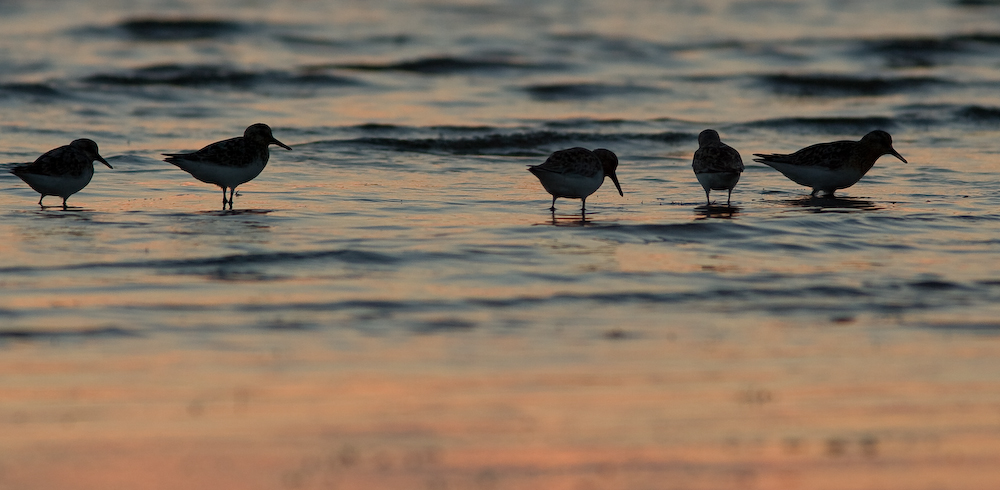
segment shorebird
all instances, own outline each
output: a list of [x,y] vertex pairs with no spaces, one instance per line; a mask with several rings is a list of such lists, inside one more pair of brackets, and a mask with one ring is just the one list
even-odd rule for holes
[[[291,151],[291,148],[274,138],[270,127],[261,122],[248,127],[243,136],[212,143],[193,153],[165,154],[165,161],[174,165],[187,172],[200,181],[217,185],[223,189],[223,207],[227,204],[232,208],[234,191],[237,186],[253,179],[261,173],[269,159],[269,145],[274,144]],[[226,197],[226,188],[230,189],[228,201]]]
[[717,131],[710,129],[706,129],[700,133],[698,138],[699,148],[694,154],[692,165],[695,174],[699,182],[705,190],[707,205],[711,205],[710,190],[728,190],[727,206],[730,205],[732,191],[739,181],[744,165],[738,151],[722,142]]
[[868,133],[859,141],[839,141],[812,145],[791,154],[755,154],[754,161],[771,166],[796,183],[813,189],[812,196],[822,191],[831,197],[836,190],[850,187],[859,181],[873,166],[878,158],[887,154],[893,155],[904,163],[908,162],[893,148],[891,136],[886,131],[876,130]]
[[88,185],[94,174],[93,161],[99,161],[109,167],[114,168],[100,155],[97,143],[89,139],[76,139],[68,145],[50,150],[31,163],[19,165],[9,170],[41,195],[38,204],[44,208],[42,201],[46,195],[60,196],[63,200],[62,207],[67,208],[67,198]]
[[609,177],[615,185],[620,195],[624,196],[616,175],[618,160],[614,153],[606,149],[589,150],[581,147],[555,151],[542,165],[529,166],[528,170],[538,178],[545,190],[553,196],[551,210],[555,211],[555,202],[558,197],[582,199],[581,211],[585,211],[585,200],[603,184],[605,177]]

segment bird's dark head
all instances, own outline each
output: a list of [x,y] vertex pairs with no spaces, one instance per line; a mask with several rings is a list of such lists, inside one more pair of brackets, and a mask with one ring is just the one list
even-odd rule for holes
[[714,143],[720,143],[721,139],[719,133],[712,129],[707,129],[702,131],[699,135],[698,139],[699,147],[703,147],[709,144]]
[[99,153],[99,149],[97,143],[91,139],[81,138],[71,142],[70,147],[82,152],[89,158],[92,163],[95,160],[99,161],[110,168],[114,169]]
[[864,136],[861,141],[861,144],[868,148],[878,151],[880,156],[886,154],[891,154],[900,160],[904,163],[909,163],[892,147],[892,139],[889,133],[881,130],[874,130]]
[[616,174],[616,170],[619,162],[617,156],[612,151],[605,149],[596,149],[593,152],[601,162],[605,176],[610,178],[615,185],[621,196],[623,196],[623,192],[620,185]]
[[271,144],[275,144],[291,151],[291,148],[278,140],[273,136],[271,128],[267,125],[263,123],[257,123],[248,127],[245,131],[244,138],[252,144],[267,146]]

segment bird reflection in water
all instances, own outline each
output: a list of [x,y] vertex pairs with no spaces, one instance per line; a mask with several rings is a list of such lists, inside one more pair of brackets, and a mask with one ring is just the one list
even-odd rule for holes
[[552,226],[569,227],[579,227],[586,226],[593,223],[587,218],[587,211],[582,210],[578,213],[562,214],[558,214],[552,209],[549,222],[544,223]]
[[823,196],[807,196],[800,198],[783,201],[791,206],[809,208],[809,211],[817,213],[826,212],[842,212],[865,211],[871,211],[883,209],[872,201],[864,199],[847,197]]
[[738,206],[718,205],[703,205],[695,208],[696,219],[700,220],[713,218],[718,219],[731,219],[739,215],[742,210],[742,208]]

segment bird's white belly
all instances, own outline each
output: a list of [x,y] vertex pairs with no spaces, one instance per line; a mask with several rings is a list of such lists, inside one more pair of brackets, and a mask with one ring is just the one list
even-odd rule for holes
[[709,190],[726,190],[734,188],[737,184],[740,178],[740,173],[736,172],[712,172],[710,173],[696,173],[696,177],[704,189]]
[[794,165],[770,162],[766,163],[779,171],[791,180],[801,185],[821,190],[831,190],[847,188],[855,184],[863,177],[864,173],[852,168],[844,167],[834,170],[823,167]]
[[584,198],[594,193],[602,184],[604,180],[603,172],[599,172],[591,177],[569,174],[553,174],[541,173],[539,179],[546,191],[556,197],[571,198]]
[[65,199],[87,186],[93,177],[94,171],[92,167],[84,169],[80,176],[75,177],[70,175],[56,176],[51,176],[36,174],[23,174],[19,176],[33,189],[43,195],[53,195],[61,197]]
[[256,161],[245,167],[241,167],[225,166],[200,162],[195,162],[182,160],[177,162],[181,168],[200,181],[218,185],[223,187],[232,188],[249,181],[253,179],[261,173],[265,166],[264,162]]

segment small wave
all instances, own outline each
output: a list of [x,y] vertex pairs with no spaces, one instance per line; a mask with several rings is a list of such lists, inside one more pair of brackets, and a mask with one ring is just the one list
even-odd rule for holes
[[20,266],[0,268],[0,273],[24,273],[58,271],[116,269],[177,269],[181,270],[238,265],[268,265],[306,261],[333,259],[352,264],[371,264],[375,265],[396,263],[397,259],[387,255],[372,252],[353,250],[327,250],[325,251],[293,252],[282,252],[232,255],[192,259],[138,261],[126,262],[99,262],[42,267]]
[[503,59],[485,59],[450,57],[432,57],[392,63],[363,63],[330,65],[334,68],[364,71],[401,71],[428,74],[446,74],[475,71],[518,70],[535,70],[545,68],[545,66]]
[[276,38],[283,43],[299,46],[324,47],[344,47],[350,43],[343,41],[325,38],[319,38],[295,35],[280,35]]
[[189,86],[212,85],[222,84],[229,85],[250,85],[259,74],[235,70],[213,65],[201,65],[189,66],[169,64],[140,68],[123,74],[97,74],[86,77],[84,81],[97,84],[133,86],[138,85],[166,85]]
[[123,21],[117,25],[122,30],[130,37],[137,40],[158,41],[176,41],[214,38],[239,32],[244,29],[243,25],[237,22],[218,19],[182,19],[138,18]]
[[876,96],[920,89],[936,85],[941,85],[947,83],[939,79],[928,77],[905,77],[893,78],[871,77],[859,77],[847,75],[802,75],[779,74],[761,76],[759,80],[777,94],[784,95],[823,97],[862,96]]
[[1000,323],[994,322],[965,322],[958,321],[954,322],[940,322],[919,324],[918,326],[934,330],[979,333],[984,333],[995,334],[1000,333]]
[[351,142],[403,151],[430,152],[436,151],[459,154],[469,154],[492,153],[504,150],[538,148],[562,142],[573,141],[579,141],[587,136],[579,134],[550,131],[507,134],[491,134],[473,137],[453,138],[421,138],[415,139],[395,138],[365,137],[356,139]]
[[455,318],[446,318],[418,323],[413,329],[415,332],[427,334],[445,332],[465,331],[473,329],[476,325],[475,323],[461,319]]
[[938,280],[921,280],[912,282],[908,285],[911,287],[918,290],[933,291],[941,291],[961,289],[967,289],[967,287],[957,283]]
[[[689,134],[672,132],[607,134],[602,133],[548,131],[529,131],[514,133],[493,133],[476,136],[452,138],[445,137],[408,139],[404,138],[370,137],[357,138],[348,142],[403,151],[426,152],[441,152],[459,154],[545,155],[555,146],[574,144],[601,143],[641,140],[671,143],[690,140],[693,136]],[[524,150],[537,150],[537,153],[524,154]]]
[[921,103],[898,107],[896,116],[898,120],[905,121],[907,126],[922,126],[931,127],[939,125],[984,125],[992,127],[1000,120],[1000,107],[991,106],[938,103],[925,104]]
[[[668,304],[703,301],[707,298],[726,298],[730,300],[752,300],[764,297],[772,297],[793,299],[810,298],[820,298],[826,300],[833,297],[840,298],[860,298],[873,296],[868,292],[855,287],[822,285],[790,289],[786,288],[753,287],[739,288],[727,288],[702,291],[678,292],[662,292],[628,291],[605,293],[585,293],[581,294],[563,293],[547,296],[528,296],[492,299],[474,299],[468,301],[475,305],[502,308],[511,308],[536,305],[551,302],[567,302],[589,301],[601,304],[621,304],[625,303],[652,304]],[[764,309],[770,308],[773,304],[767,302],[759,306]]]
[[609,239],[625,243],[642,243],[671,242],[680,243],[703,242],[726,240],[740,240],[763,233],[760,229],[741,224],[727,223],[715,221],[700,221],[696,222],[672,224],[612,225],[602,227],[597,231],[605,239]]
[[41,99],[62,97],[63,93],[56,89],[48,85],[40,83],[11,83],[7,84],[0,84],[0,96],[7,96],[15,98],[19,98],[26,97],[34,99]]
[[138,331],[112,327],[104,328],[82,329],[76,330],[42,330],[0,329],[0,340],[49,340],[82,337],[86,338],[99,337],[132,337],[139,336]]
[[105,85],[136,86],[161,85],[188,86],[192,87],[199,86],[225,85],[239,87],[250,87],[263,84],[322,85],[350,85],[359,83],[351,79],[312,72],[297,74],[275,71],[255,72],[238,70],[218,65],[189,65],[165,64],[145,67],[122,73],[112,74],[97,74],[84,78],[84,82]]
[[640,94],[662,93],[666,90],[653,87],[629,84],[574,83],[566,84],[548,84],[532,85],[522,88],[536,100],[551,101],[596,98],[616,96],[626,96]]
[[955,115],[959,118],[965,120],[970,120],[976,122],[984,122],[995,123],[996,121],[1000,121],[1000,108],[994,107],[972,106],[967,106],[956,110]]
[[955,5],[962,7],[981,7],[996,6],[1000,6],[1000,0],[954,0]]
[[857,134],[859,138],[871,130],[878,129],[887,130],[898,126],[894,119],[886,117],[832,117],[828,118],[777,118],[750,122],[739,125],[749,128],[773,129],[784,133],[801,134]]
[[857,51],[861,55],[873,54],[884,58],[886,65],[895,68],[926,67],[949,63],[953,60],[956,55],[969,54],[974,54],[978,52],[993,53],[1000,42],[1000,35],[987,33],[932,37],[906,37],[863,41]]

